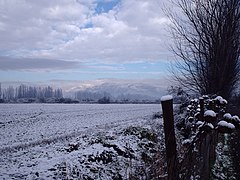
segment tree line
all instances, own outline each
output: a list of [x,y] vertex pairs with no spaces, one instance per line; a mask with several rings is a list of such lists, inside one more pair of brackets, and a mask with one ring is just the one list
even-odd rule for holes
[[16,87],[10,86],[9,86],[6,88],[2,88],[1,83],[0,84],[0,102],[16,102],[21,99],[28,99],[28,101],[34,101],[38,100],[43,102],[47,99],[51,98],[55,98],[58,99],[63,98],[63,93],[61,88],[57,88],[55,89],[50,86],[44,87],[29,86],[22,84]]
[[106,92],[100,92],[102,91],[97,92],[85,91],[78,91],[74,93],[75,100],[79,101],[81,103],[97,103],[101,104],[116,103],[126,103],[124,104],[131,103],[158,103],[159,101],[156,97],[156,99],[142,95],[138,94],[120,94],[115,96],[110,93]]

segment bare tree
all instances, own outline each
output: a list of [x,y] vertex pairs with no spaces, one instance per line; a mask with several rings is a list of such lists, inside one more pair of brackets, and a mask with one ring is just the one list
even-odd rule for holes
[[171,13],[170,17],[172,21],[172,34],[175,41],[173,49],[175,53],[181,59],[176,62],[175,76],[178,81],[185,87],[203,94],[219,94],[227,98],[229,98],[236,85],[236,83],[239,79],[240,68],[239,64],[240,46],[240,0],[178,0],[177,4],[184,16],[176,16],[176,14]]

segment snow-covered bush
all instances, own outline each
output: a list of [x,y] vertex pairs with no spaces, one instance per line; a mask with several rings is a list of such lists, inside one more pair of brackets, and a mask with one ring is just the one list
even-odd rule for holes
[[216,118],[217,114],[212,110],[206,110],[204,113],[204,121],[208,122],[209,123],[215,122],[216,120]]
[[[200,175],[202,170],[204,173],[204,167],[200,164],[209,163],[214,163],[215,151],[218,141],[218,134],[228,134],[234,132],[235,128],[240,128],[240,120],[238,116],[233,116],[229,113],[226,112],[226,107],[228,102],[220,96],[211,97],[207,96],[203,96],[198,99],[196,98],[191,100],[184,110],[179,110],[175,116],[176,122],[176,126],[182,136],[181,143],[179,149],[183,149],[180,155],[180,161],[181,165],[180,176],[185,177],[196,177]],[[210,156],[206,156],[207,153]],[[191,160],[195,159],[195,161]]]
[[229,123],[223,120],[222,119],[219,123],[218,121],[217,127],[218,131],[222,133],[232,133],[234,131],[235,127],[232,123]]
[[[190,103],[186,106],[184,111],[180,110],[179,111],[178,115],[176,117],[176,126],[180,131],[182,135],[186,138],[191,138],[191,136],[196,134],[199,130],[207,129],[209,131],[210,129],[214,130],[218,130],[220,133],[224,133],[224,132],[228,133],[232,132],[233,128],[227,130],[227,127],[221,127],[222,123],[218,124],[218,122],[222,121],[223,122],[224,121],[232,126],[236,127],[240,127],[240,120],[238,116],[233,116],[229,113],[226,113],[226,109],[227,101],[223,98],[220,96],[210,97],[206,95],[205,95],[197,99],[197,98],[190,100]],[[204,103],[202,108],[203,108],[201,111],[200,103],[200,99],[203,99]],[[209,123],[214,127],[212,128],[208,129]]]

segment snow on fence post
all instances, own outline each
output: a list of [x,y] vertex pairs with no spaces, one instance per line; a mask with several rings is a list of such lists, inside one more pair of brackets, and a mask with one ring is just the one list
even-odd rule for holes
[[166,150],[167,162],[167,166],[168,180],[173,180],[178,179],[177,162],[176,140],[175,136],[174,127],[173,105],[173,97],[170,95],[166,95],[168,96],[163,96],[161,99],[162,108],[164,124],[165,142]]

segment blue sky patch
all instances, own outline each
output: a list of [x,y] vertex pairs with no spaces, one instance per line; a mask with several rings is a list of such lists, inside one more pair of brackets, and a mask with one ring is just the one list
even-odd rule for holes
[[113,9],[120,1],[121,0],[114,0],[108,1],[104,0],[100,0],[99,2],[98,0],[97,7],[95,9],[96,13],[100,14],[101,13],[106,13]]
[[89,22],[85,24],[83,28],[86,29],[93,28],[93,26],[92,22]]
[[40,71],[0,71],[1,78],[7,81],[27,81],[31,82],[38,81],[46,81],[51,80],[53,76],[55,79],[76,80],[91,80],[101,78],[109,78],[109,77],[113,78],[128,79],[149,78],[153,79],[161,77],[163,75],[169,74],[169,63],[160,61],[156,61],[151,63],[147,62],[130,63],[120,64],[102,64],[98,63],[94,64],[90,64],[86,63],[83,67],[76,69],[70,69],[55,71],[44,71],[44,74],[42,70]]

